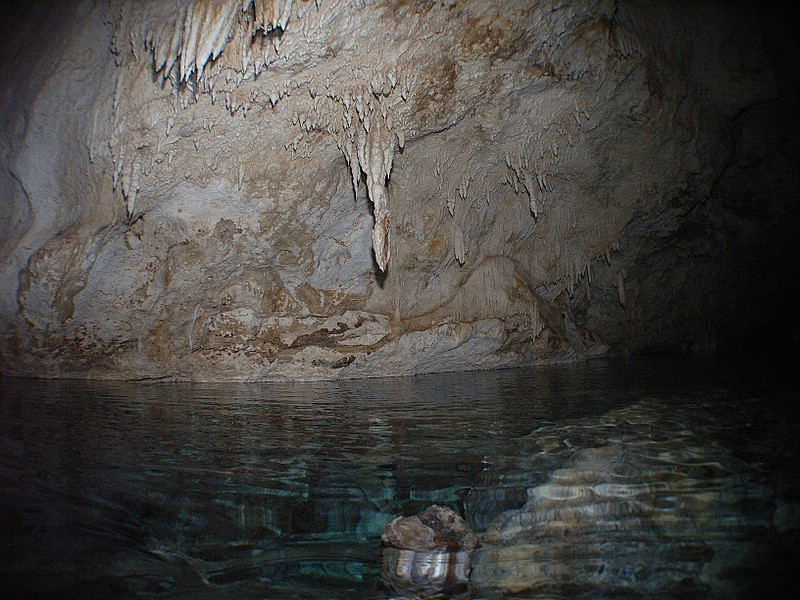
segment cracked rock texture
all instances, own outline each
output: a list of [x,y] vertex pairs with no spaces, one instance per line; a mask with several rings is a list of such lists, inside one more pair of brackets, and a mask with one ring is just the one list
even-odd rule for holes
[[713,2],[312,0],[109,0],[100,2],[23,3],[2,26],[0,84],[0,372],[7,375],[218,380],[358,377],[524,365],[654,349],[797,343],[797,296],[787,288],[798,272],[797,41],[787,22],[748,3]]

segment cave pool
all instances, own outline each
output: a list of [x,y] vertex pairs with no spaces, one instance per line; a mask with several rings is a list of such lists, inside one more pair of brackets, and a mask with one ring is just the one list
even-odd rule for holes
[[782,598],[800,546],[800,484],[797,479],[800,412],[797,383],[787,375],[793,367],[767,360],[715,360],[687,356],[607,360],[526,369],[350,381],[240,384],[137,383],[0,379],[0,596],[7,598],[382,598],[414,596],[381,580],[381,528],[396,516],[414,514],[435,503],[463,514],[482,542],[473,554],[469,586],[439,597],[478,598]]

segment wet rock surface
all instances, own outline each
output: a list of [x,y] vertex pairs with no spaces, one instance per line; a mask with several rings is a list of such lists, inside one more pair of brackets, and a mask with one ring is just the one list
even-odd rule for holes
[[418,515],[407,517],[398,517],[385,527],[382,533],[383,544],[399,549],[422,551],[427,550],[473,550],[477,544],[477,537],[467,524],[465,520],[449,508],[433,505]]

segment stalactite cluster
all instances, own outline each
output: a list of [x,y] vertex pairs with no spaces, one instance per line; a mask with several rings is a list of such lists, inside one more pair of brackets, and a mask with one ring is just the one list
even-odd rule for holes
[[264,44],[252,44],[253,39],[260,36],[269,37],[276,50],[281,32],[286,29],[292,12],[294,0],[191,0],[180,7],[168,18],[160,23],[153,23],[145,18],[143,22],[153,27],[144,33],[144,45],[152,52],[154,69],[166,78],[172,77],[181,82],[188,82],[191,78],[202,81],[206,75],[205,70],[208,63],[217,59],[228,43],[235,40],[241,42],[241,71],[246,74],[252,63],[254,75],[258,75],[269,60],[270,54]]
[[375,222],[372,232],[373,249],[377,264],[382,271],[386,271],[390,256],[390,229],[391,223],[389,205],[388,184],[396,149],[404,147],[405,139],[401,129],[395,129],[392,114],[388,111],[382,88],[377,92],[353,94],[342,99],[342,123],[337,142],[350,167],[354,190],[357,191],[362,172],[365,176],[368,195],[373,205]]
[[[373,205],[374,223],[372,239],[376,262],[381,270],[386,270],[390,252],[390,217],[388,184],[395,152],[404,148],[405,138],[402,126],[394,121],[397,103],[408,103],[412,94],[410,77],[393,69],[364,85],[358,81],[346,89],[326,84],[321,92],[317,85],[297,84],[283,78],[283,86],[276,85],[269,76],[258,78],[278,56],[279,49],[293,15],[300,29],[307,8],[295,15],[293,0],[236,0],[220,1],[196,0],[183,5],[143,32],[141,41],[129,30],[128,37],[132,49],[143,43],[145,51],[152,53],[154,70],[173,85],[173,115],[167,120],[165,136],[159,137],[154,148],[151,142],[131,138],[124,116],[117,117],[113,136],[109,143],[114,161],[113,186],[121,190],[128,220],[133,218],[142,174],[148,174],[155,164],[173,158],[161,150],[167,145],[179,111],[198,101],[198,94],[208,93],[213,102],[220,97],[232,115],[241,110],[244,115],[256,105],[274,107],[282,98],[292,94],[296,85],[302,86],[292,121],[302,132],[285,146],[295,153],[307,133],[322,132],[333,136],[350,168],[356,192],[364,173],[368,197]],[[152,23],[152,15],[136,13],[143,8],[126,8],[121,21]],[[114,107],[128,84],[125,71],[118,75],[118,91]],[[323,27],[324,15],[315,15],[313,27]],[[244,177],[244,168],[240,163],[237,186],[240,190]],[[131,52],[136,62],[140,59],[135,50]]]

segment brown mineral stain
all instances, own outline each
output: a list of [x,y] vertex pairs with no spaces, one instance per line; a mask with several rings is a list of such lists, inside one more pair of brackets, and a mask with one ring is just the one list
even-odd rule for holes
[[237,226],[232,220],[227,218],[219,220],[215,227],[214,236],[219,240],[223,242],[230,242],[236,234],[242,233],[242,229]]

